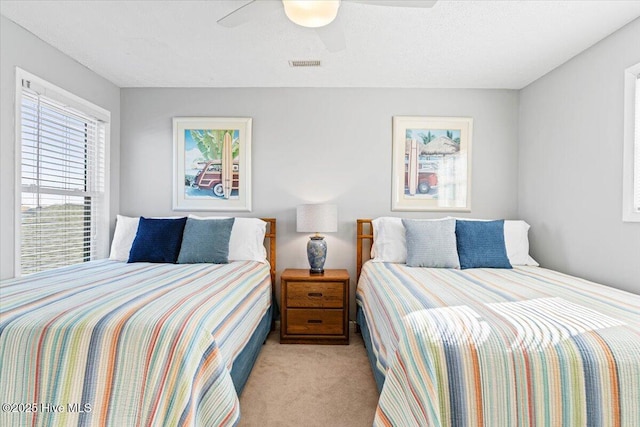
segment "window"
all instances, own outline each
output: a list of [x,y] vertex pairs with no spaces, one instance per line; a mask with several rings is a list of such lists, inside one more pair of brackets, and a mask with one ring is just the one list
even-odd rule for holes
[[634,222],[640,222],[640,80],[640,63],[625,70],[625,71],[624,144],[623,187],[623,221]]
[[19,258],[18,273],[28,274],[105,257],[108,241],[108,213],[106,153],[109,113],[19,69],[18,76],[20,86],[18,108],[20,169],[19,214]]

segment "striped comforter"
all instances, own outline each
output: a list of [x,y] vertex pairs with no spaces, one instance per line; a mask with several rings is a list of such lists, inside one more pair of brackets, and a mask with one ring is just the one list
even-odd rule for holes
[[253,262],[236,262],[222,265],[202,264],[183,265],[138,263],[132,264],[104,260],[81,264],[2,283],[0,287],[0,401],[3,405],[0,415],[0,426],[34,425],[38,426],[101,425],[126,426],[215,426],[236,424],[239,418],[238,398],[229,373],[235,358],[247,342],[271,303],[269,265]]
[[463,270],[412,268],[405,265],[367,262],[364,267],[358,286],[357,299],[366,317],[379,369],[386,375],[375,419],[375,425],[412,426],[445,426],[454,425],[477,426],[640,426],[640,296],[635,295],[538,267],[517,267],[512,270],[492,269]]

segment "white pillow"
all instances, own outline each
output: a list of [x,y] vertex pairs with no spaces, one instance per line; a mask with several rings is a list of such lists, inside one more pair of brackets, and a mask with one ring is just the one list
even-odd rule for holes
[[[374,241],[371,251],[372,262],[406,263],[407,253],[405,231],[401,218],[393,217],[380,217],[372,221]],[[540,265],[529,255],[528,231],[530,227],[524,220],[504,220],[505,247],[511,265],[529,265],[536,266]],[[487,221],[482,219],[456,218],[454,219],[473,221]],[[452,217],[443,218],[424,221],[438,221]]]
[[407,253],[405,231],[401,218],[391,217],[381,217],[373,220],[372,224],[374,240],[371,250],[372,261],[379,262],[406,263]]
[[[380,217],[372,220],[374,242],[371,251],[372,262],[406,263],[407,257],[406,233],[402,222],[402,218],[394,217]],[[425,219],[420,221],[440,221],[447,218],[429,220]]]
[[529,254],[529,249],[528,232],[530,225],[524,221],[520,220],[504,220],[504,226],[505,244],[509,260],[512,265],[525,265],[540,266]]
[[128,217],[120,215],[117,215],[115,230],[110,252],[109,260],[122,261],[128,261],[131,247],[137,232],[139,221],[139,217]]
[[[267,263],[266,250],[264,246],[264,239],[266,232],[266,222],[258,218],[247,218],[235,217],[234,224],[231,233],[229,245],[229,261],[234,261],[249,260]],[[194,215],[189,215],[189,218],[201,220],[229,218],[230,217],[202,217]]]

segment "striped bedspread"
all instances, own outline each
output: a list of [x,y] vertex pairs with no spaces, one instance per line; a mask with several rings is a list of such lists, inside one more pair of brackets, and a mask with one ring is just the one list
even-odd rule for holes
[[364,267],[357,289],[357,302],[364,310],[379,368],[386,376],[380,397],[374,424],[385,426],[640,426],[640,296],[537,267],[517,267],[512,270],[492,269],[463,270],[412,268],[405,265],[367,262]]
[[0,420],[1,426],[103,426],[215,426],[236,424],[239,418],[238,398],[229,373],[235,358],[247,342],[271,303],[269,265],[253,262],[236,262],[224,265],[198,264],[181,265],[140,263],[130,264],[104,260],[81,264],[2,283],[0,287],[0,401],[3,405]]

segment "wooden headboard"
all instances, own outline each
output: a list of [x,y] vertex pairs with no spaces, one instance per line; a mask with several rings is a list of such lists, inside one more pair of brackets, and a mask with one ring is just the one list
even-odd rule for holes
[[[260,218],[267,223],[264,242],[265,247],[267,250],[267,257],[270,265],[271,293],[272,301],[275,307],[276,295],[276,265],[277,261],[276,240],[276,218]],[[271,330],[275,331],[275,320],[276,316],[272,314],[271,321]]]
[[[370,259],[370,251],[373,244],[373,236],[372,219],[357,219],[357,251],[356,258],[357,262],[356,277],[356,282],[359,279],[363,263]],[[368,242],[368,244],[363,244],[363,242]]]
[[276,263],[277,259],[276,244],[276,218],[260,218],[267,223],[265,238],[265,247],[267,250],[267,257],[269,261],[270,265],[270,272],[272,285],[272,289],[275,290],[276,274]]

